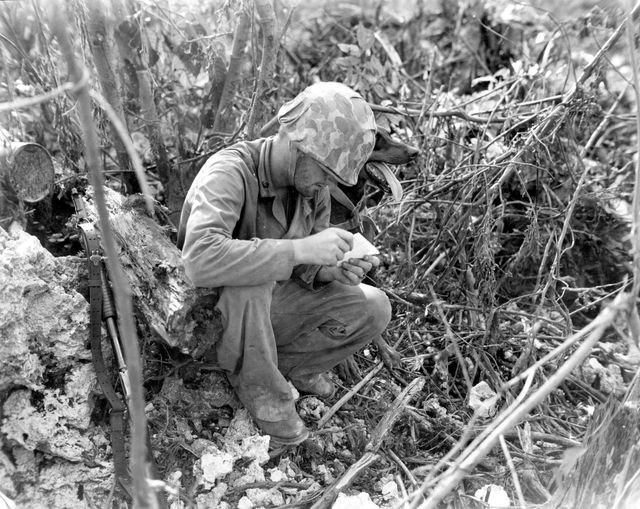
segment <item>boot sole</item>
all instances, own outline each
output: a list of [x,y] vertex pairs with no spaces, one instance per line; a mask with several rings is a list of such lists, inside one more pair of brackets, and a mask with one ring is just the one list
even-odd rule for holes
[[308,439],[310,435],[309,431],[305,429],[305,432],[297,437],[289,438],[285,438],[277,437],[270,435],[270,446],[291,446],[298,445]]

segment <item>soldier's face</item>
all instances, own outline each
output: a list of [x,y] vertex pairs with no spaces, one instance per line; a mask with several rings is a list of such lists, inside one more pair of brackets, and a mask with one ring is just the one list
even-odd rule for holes
[[294,177],[294,186],[299,193],[307,197],[313,197],[316,193],[324,187],[328,186],[332,179],[329,173],[316,161],[305,154],[300,154],[297,159]]

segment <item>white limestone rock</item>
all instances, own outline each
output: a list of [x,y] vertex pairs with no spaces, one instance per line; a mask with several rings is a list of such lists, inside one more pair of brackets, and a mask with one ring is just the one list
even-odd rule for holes
[[0,344],[0,393],[15,385],[38,389],[43,387],[45,370],[50,368],[61,371],[74,365],[78,359],[90,359],[90,351],[84,346],[88,335],[88,303],[76,290],[75,280],[78,272],[77,258],[68,257],[56,258],[41,245],[37,238],[19,230],[8,233],[0,227],[0,336],[3,340]]
[[223,478],[228,474],[233,471],[233,465],[236,459],[232,454],[220,450],[214,445],[207,448],[200,458],[194,465],[194,473],[200,484],[204,484],[206,488],[210,488],[215,485],[216,481]]
[[368,493],[362,492],[355,495],[348,495],[344,493],[340,493],[332,506],[332,509],[380,509],[379,506],[372,501]]
[[266,489],[254,488],[246,489],[246,495],[253,504],[258,507],[277,507],[285,504],[283,494],[275,488]]

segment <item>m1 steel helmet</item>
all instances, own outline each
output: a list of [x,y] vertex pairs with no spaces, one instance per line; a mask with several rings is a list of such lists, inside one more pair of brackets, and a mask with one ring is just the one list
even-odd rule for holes
[[311,157],[330,170],[340,183],[353,186],[357,181],[358,175],[374,149],[377,126],[373,112],[362,96],[347,86],[336,82],[321,82],[310,86],[293,99],[282,106],[277,115],[281,130],[287,135],[297,149]]

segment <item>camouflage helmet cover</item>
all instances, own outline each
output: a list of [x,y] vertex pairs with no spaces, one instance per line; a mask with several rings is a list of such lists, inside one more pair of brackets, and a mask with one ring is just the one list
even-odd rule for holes
[[357,182],[358,174],[372,153],[375,143],[376,124],[373,112],[363,97],[347,86],[336,82],[321,82],[310,86],[293,99],[282,106],[277,115],[281,131],[285,132],[297,148],[331,170],[340,182],[352,186]]

